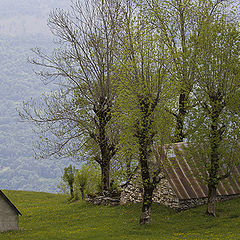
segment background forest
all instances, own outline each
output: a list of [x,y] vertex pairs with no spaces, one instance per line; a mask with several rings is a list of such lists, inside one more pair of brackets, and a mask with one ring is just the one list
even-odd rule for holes
[[33,72],[33,66],[26,60],[33,55],[30,49],[37,46],[44,49],[48,49],[53,45],[53,40],[47,27],[47,18],[50,10],[56,7],[64,7],[69,6],[69,1],[23,0],[19,1],[9,0],[2,0],[0,10],[0,100],[0,173],[1,189],[32,190],[37,191],[56,192],[59,179],[63,172],[64,167],[70,162],[62,161],[58,161],[54,162],[46,160],[38,161],[34,159],[32,149],[32,143],[34,139],[33,133],[29,124],[22,121],[19,117],[16,108],[19,107],[23,100],[27,100],[31,98],[37,98],[48,89],[41,81]]

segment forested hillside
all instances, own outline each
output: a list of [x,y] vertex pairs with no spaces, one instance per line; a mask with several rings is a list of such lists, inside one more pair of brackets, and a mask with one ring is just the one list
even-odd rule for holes
[[[31,48],[39,47],[50,51],[53,44],[52,36],[47,31],[46,21],[49,11],[55,7],[63,7],[70,1],[27,1],[1,0],[0,17],[0,98],[0,181],[0,189],[16,189],[54,192],[59,179],[65,166],[69,164],[67,161],[55,162],[46,160],[38,161],[33,158],[32,144],[35,140],[31,127],[28,123],[22,121],[18,115],[16,108],[20,108],[23,100],[27,100],[31,98],[37,98],[43,92],[52,88],[48,86],[45,86],[33,71],[34,66],[28,63],[27,59],[32,56]],[[38,4],[38,8],[34,7]]]

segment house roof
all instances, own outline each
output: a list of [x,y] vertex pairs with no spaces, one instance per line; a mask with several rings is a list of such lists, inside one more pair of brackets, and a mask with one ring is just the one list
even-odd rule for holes
[[[157,158],[164,162],[164,170],[167,178],[172,188],[178,197],[180,199],[203,198],[208,197],[208,190],[206,185],[201,178],[192,173],[195,172],[201,173],[201,169],[193,169],[187,160],[186,153],[184,148],[187,144],[182,142],[171,145],[171,147],[165,148],[163,152],[160,147],[157,150]],[[240,194],[240,180],[233,176],[237,176],[240,177],[240,168],[235,167],[234,172],[231,176],[220,182],[217,189],[217,195],[231,195]]]
[[19,211],[7,197],[0,189],[0,195],[12,208],[17,214],[22,215]]

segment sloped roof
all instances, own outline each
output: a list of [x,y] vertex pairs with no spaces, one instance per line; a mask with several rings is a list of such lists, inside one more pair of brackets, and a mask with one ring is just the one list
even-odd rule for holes
[[17,214],[22,215],[19,211],[7,197],[0,189],[0,195],[12,208]]
[[[170,152],[167,153],[166,148],[163,152],[160,147],[157,150],[157,158],[164,162],[164,171],[169,182],[174,191],[179,199],[204,198],[208,196],[208,191],[207,187],[201,179],[194,176],[193,171],[186,158],[186,154],[183,146],[187,144],[182,142],[183,143],[178,143],[171,145]],[[217,195],[231,195],[240,194],[240,183],[239,179],[235,178],[236,174],[240,178],[240,168],[235,168],[234,171],[235,174],[220,182],[217,189]]]

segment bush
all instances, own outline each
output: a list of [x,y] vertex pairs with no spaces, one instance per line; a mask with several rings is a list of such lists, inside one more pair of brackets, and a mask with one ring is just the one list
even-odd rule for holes
[[75,176],[75,180],[74,184],[75,190],[77,193],[81,195],[82,199],[86,198],[85,197],[85,194],[93,194],[101,190],[101,180],[99,168],[98,170],[95,166],[96,165],[90,164],[84,164],[81,169],[77,171],[77,172]]

